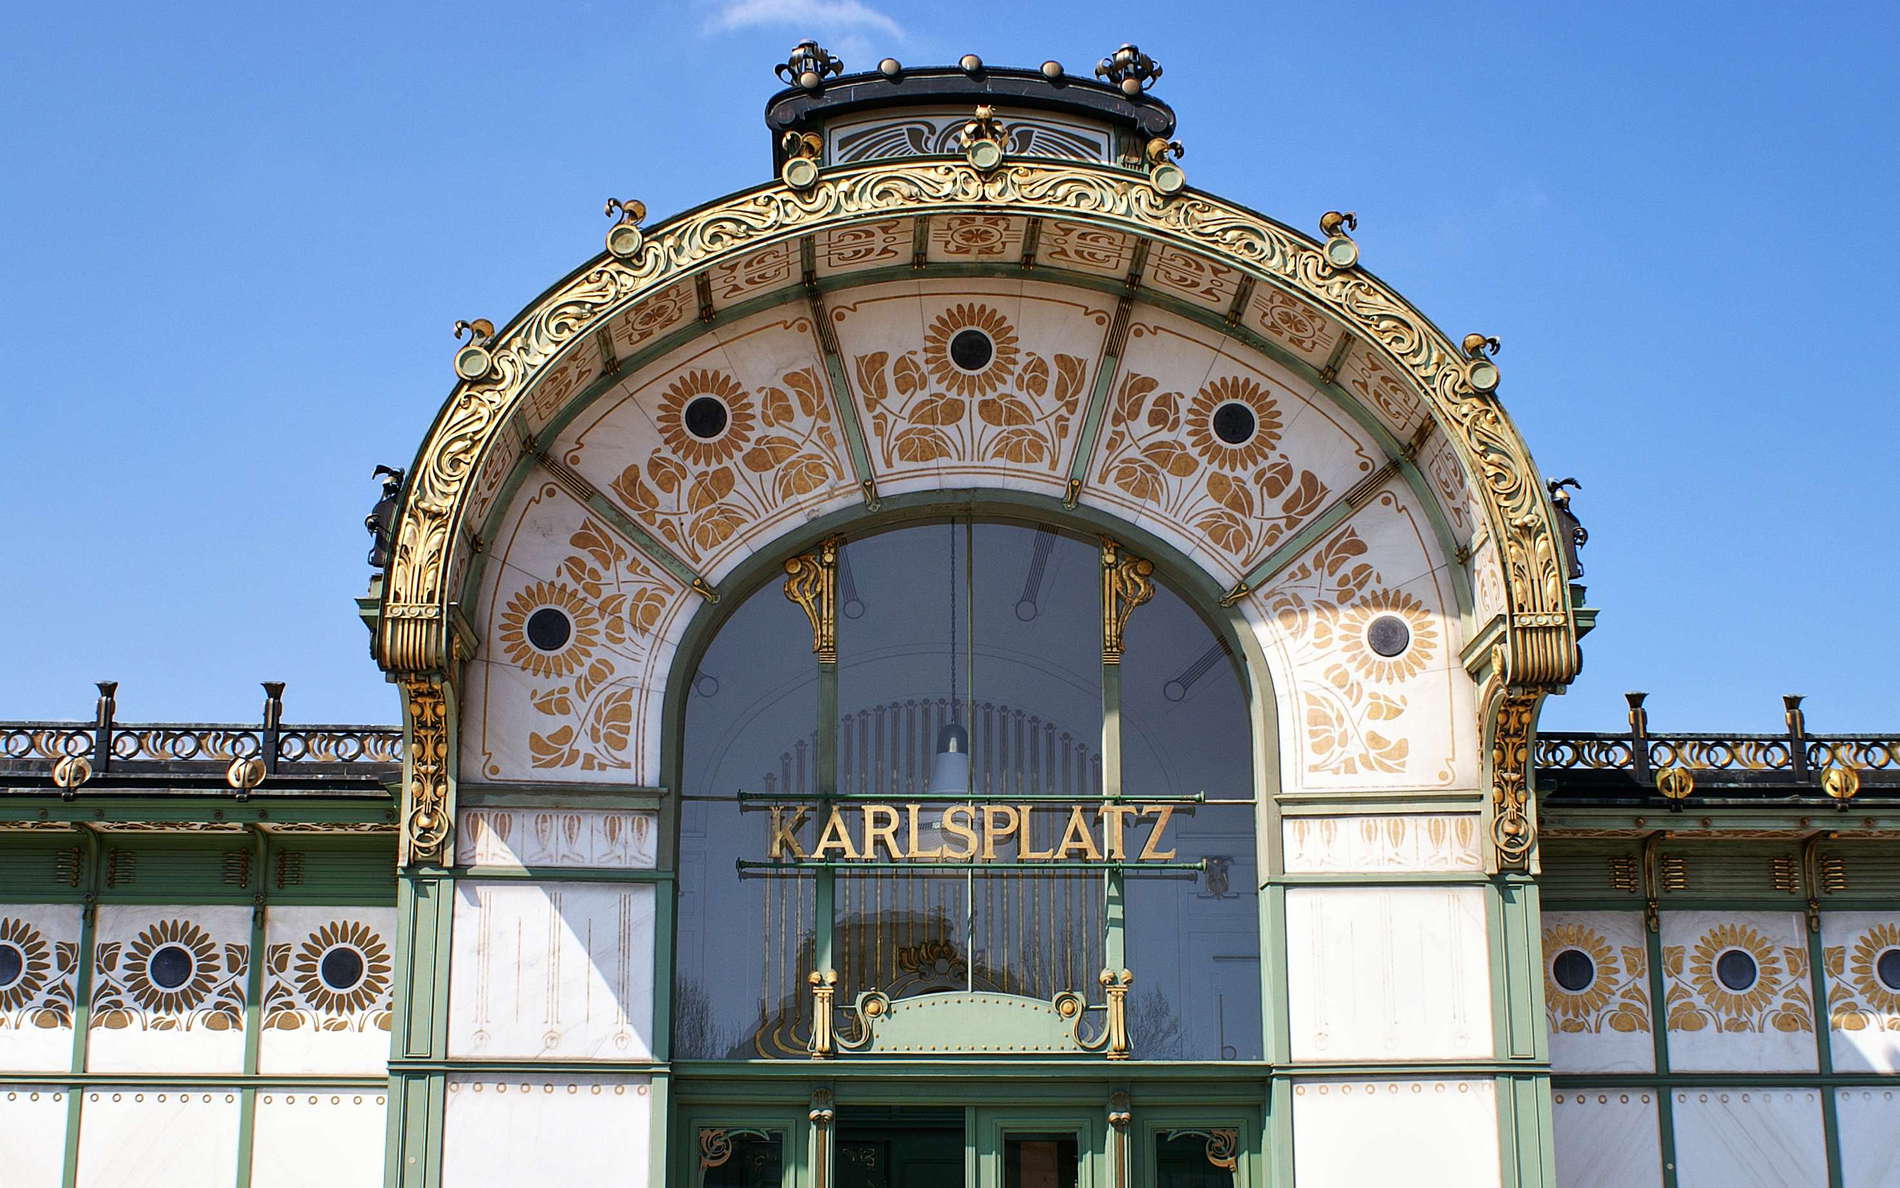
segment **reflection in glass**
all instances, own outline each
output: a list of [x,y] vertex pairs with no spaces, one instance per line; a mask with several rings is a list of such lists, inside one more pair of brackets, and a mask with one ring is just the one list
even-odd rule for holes
[[1005,1188],[1077,1188],[1079,1161],[1078,1138],[1072,1134],[1037,1134],[1006,1136],[1004,1155]]
[[783,1180],[783,1133],[776,1131],[701,1129],[700,1134],[700,1185],[704,1188],[779,1188]]
[[1157,1188],[1231,1188],[1236,1179],[1231,1164],[1235,1157],[1234,1130],[1219,1131],[1182,1131],[1164,1132],[1156,1137],[1154,1183]]

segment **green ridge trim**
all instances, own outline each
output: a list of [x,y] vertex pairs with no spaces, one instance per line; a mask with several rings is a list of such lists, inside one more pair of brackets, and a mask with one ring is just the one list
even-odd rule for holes
[[519,867],[492,865],[476,865],[459,869],[454,875],[438,875],[437,878],[506,881],[611,883],[616,882],[657,883],[674,882],[678,876],[672,869],[634,868]]
[[170,1074],[127,1072],[94,1072],[77,1074],[58,1072],[6,1072],[0,1073],[0,1083],[96,1087],[103,1086],[162,1089],[177,1088],[309,1088],[325,1090],[340,1088],[385,1089],[388,1084],[388,1077],[371,1075],[315,1074],[279,1074],[246,1076],[241,1074]]

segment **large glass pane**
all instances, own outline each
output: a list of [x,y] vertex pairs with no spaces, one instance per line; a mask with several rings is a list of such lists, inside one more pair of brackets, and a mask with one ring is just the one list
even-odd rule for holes
[[1231,1188],[1235,1180],[1234,1168],[1237,1158],[1234,1129],[1192,1130],[1164,1132],[1156,1137],[1154,1183],[1157,1188]]
[[1077,1188],[1079,1169],[1079,1144],[1075,1134],[1047,1134],[1007,1135],[1004,1144],[1004,1188]]
[[1167,827],[1165,845],[1180,862],[1206,862],[1205,872],[1182,879],[1131,874],[1127,879],[1127,964],[1136,977],[1130,1004],[1130,1030],[1136,1059],[1262,1059],[1257,861],[1250,715],[1238,664],[1205,621],[1174,592],[1159,586],[1152,600],[1130,619],[1122,668],[1124,793],[1128,798],[1206,795],[1206,804],[1181,807]]
[[734,1130],[709,1128],[700,1130],[700,1183],[703,1188],[779,1188],[783,1181],[784,1133],[780,1131]]

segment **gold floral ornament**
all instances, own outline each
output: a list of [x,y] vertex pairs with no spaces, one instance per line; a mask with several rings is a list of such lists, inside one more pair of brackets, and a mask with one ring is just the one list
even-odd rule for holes
[[[21,1010],[34,1002],[45,988],[52,974],[51,950],[41,932],[23,920],[12,918],[0,918],[0,956],[5,956],[4,949],[13,950],[12,961],[0,961],[0,978],[11,974],[10,980],[0,982],[0,1011],[9,1013]],[[4,1026],[7,1020],[0,1016],[0,1026]],[[7,965],[15,965],[15,970],[7,970]]]
[[[1421,601],[1409,593],[1376,586],[1363,599],[1344,608],[1330,625],[1346,658],[1361,675],[1380,684],[1397,684],[1417,675],[1431,662],[1438,645],[1438,626]],[[1374,623],[1389,617],[1400,619],[1408,634],[1407,640],[1396,654],[1384,655],[1375,646]],[[1328,629],[1316,623],[1316,633]]]
[[[205,929],[186,920],[162,920],[146,928],[127,947],[123,971],[124,987],[138,1005],[148,1011],[165,1015],[180,1015],[199,1007],[217,986],[222,972],[220,948]],[[215,1030],[217,1023],[206,1021]]]
[[[1204,460],[1219,469],[1231,472],[1247,471],[1267,460],[1279,443],[1284,426],[1278,407],[1258,383],[1232,376],[1219,378],[1202,387],[1189,404],[1185,416],[1185,426],[1189,443]],[[1216,431],[1225,427],[1216,423],[1217,414],[1226,405],[1237,405],[1246,410],[1255,426],[1250,434]],[[1234,418],[1242,425],[1249,418]]]
[[[1009,382],[1016,372],[1019,349],[1019,338],[1003,315],[983,304],[960,303],[936,318],[926,330],[924,342],[924,364],[932,380],[956,395],[966,398],[993,394]],[[970,332],[987,339],[989,350],[980,352],[981,365],[965,367],[960,342],[974,342]],[[945,409],[940,424],[962,419],[964,409],[960,400]],[[979,415],[994,425],[1008,422],[995,419],[1001,410],[979,408]]]
[[1889,984],[1880,976],[1880,963],[1883,955],[1900,950],[1900,925],[1883,923],[1874,926],[1860,936],[1851,949],[1830,946],[1825,952],[1825,961],[1831,977],[1830,1012],[1835,1027],[1849,1031],[1874,1030],[1900,1031],[1900,988]]
[[[692,369],[669,385],[660,400],[655,423],[667,447],[678,457],[697,467],[723,463],[743,450],[752,437],[756,424],[754,401],[737,380],[726,373],[710,369]],[[702,436],[698,426],[687,424],[687,409],[703,398],[711,398],[723,408],[723,426]]]
[[[1564,1033],[1598,1033],[1606,1029],[1624,1033],[1649,1032],[1648,996],[1640,986],[1646,963],[1641,948],[1625,947],[1620,952],[1602,932],[1582,924],[1561,924],[1546,929],[1544,936],[1546,1002],[1552,1030]],[[1589,959],[1592,975],[1588,983],[1575,991],[1565,986],[1554,976],[1557,956],[1574,949]]]
[[377,1004],[389,992],[391,965],[389,950],[375,931],[361,922],[336,921],[320,926],[303,940],[291,961],[291,976],[304,1001],[317,1011],[333,1015],[351,1015]]
[[[500,640],[509,662],[541,679],[564,678],[585,666],[592,654],[595,635],[600,623],[600,614],[577,590],[559,582],[537,581],[519,591],[509,600],[500,617]],[[565,616],[569,626],[567,638],[559,648],[546,651],[530,640],[526,624],[542,610],[554,610]]]
[[[1799,981],[1807,971],[1805,950],[1797,946],[1776,946],[1758,930],[1746,924],[1720,924],[1708,930],[1686,954],[1681,946],[1668,946],[1664,956],[1666,970],[1675,980],[1668,994],[1670,1027],[1684,1031],[1698,1031],[1710,1026],[1729,1033],[1762,1032],[1770,1028],[1783,1032],[1812,1031],[1807,992]],[[1754,966],[1754,979],[1739,990],[1728,985],[1721,976],[1721,960],[1732,951],[1745,954]]]

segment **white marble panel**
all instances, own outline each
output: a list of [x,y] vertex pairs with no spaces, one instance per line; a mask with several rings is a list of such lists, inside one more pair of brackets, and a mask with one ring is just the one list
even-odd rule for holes
[[1480,821],[1476,814],[1421,814],[1293,817],[1285,819],[1285,868],[1288,873],[1346,873],[1400,871],[1475,871],[1482,868]]
[[507,1058],[589,1058],[641,1060],[651,1058],[655,896],[652,884],[531,883],[467,880],[457,883],[452,945],[450,1055]]
[[188,1091],[103,1087],[83,1094],[76,1188],[203,1188],[234,1183],[240,1111],[238,1092],[228,1089]]
[[[1632,912],[1545,912],[1542,919],[1544,985],[1553,1068],[1561,1072],[1650,1071],[1655,1067],[1654,1020],[1651,1007],[1645,925],[1640,914]],[[1588,980],[1573,990],[1555,976],[1559,956],[1575,950],[1588,962]],[[1566,975],[1577,981],[1578,962],[1573,957],[1565,962]]]
[[239,1072],[242,1064],[245,1001],[248,974],[251,909],[243,906],[103,905],[98,912],[88,1060],[93,1072]]
[[1674,1105],[1675,1136],[1679,1188],[1790,1188],[1797,1185],[1823,1185],[1828,1183],[1819,1091],[1811,1090],[1710,1089],[1676,1090]]
[[9,1188],[58,1188],[63,1181],[64,1137],[68,1107],[67,1091],[38,1085],[0,1085],[0,1163],[5,1169],[5,1182]]
[[1592,1089],[1555,1092],[1553,1123],[1558,1188],[1640,1188],[1661,1183],[1662,1174],[1657,1095],[1653,1090],[1621,1089]]
[[1299,1060],[1406,1060],[1489,1056],[1492,1050],[1489,967],[1482,887],[1297,887],[1287,890],[1287,952],[1293,1056]]
[[448,1081],[442,1188],[497,1188],[504,1185],[595,1185],[648,1183],[652,1101],[647,1077],[593,1078],[564,1075],[507,1078],[451,1076]]
[[[1661,918],[1670,1065],[1676,1071],[1808,1071],[1818,1064],[1804,919],[1795,913],[1721,911],[1663,912]],[[1739,977],[1751,963],[1756,975],[1752,982]],[[1735,986],[1724,981],[1724,970],[1735,979]]]
[[657,820],[654,812],[556,807],[539,808],[485,807],[463,810],[457,832],[457,864],[517,867],[576,867],[618,869],[653,868],[657,853]]
[[387,1094],[353,1089],[340,1091],[260,1092],[257,1098],[253,1145],[252,1188],[374,1188],[382,1182]]
[[8,950],[13,976],[0,987],[0,1069],[24,1071],[66,1070],[71,1062],[81,908],[77,905],[53,904],[0,904],[0,949]]
[[1298,1188],[1365,1188],[1370,1185],[1402,1184],[1410,1188],[1482,1188],[1500,1183],[1499,1146],[1494,1085],[1489,1080],[1431,1079],[1404,1081],[1301,1082],[1293,1086],[1294,1181]]
[[1900,1188],[1900,1091],[1890,1087],[1841,1089],[1836,1100],[1845,1188]]
[[394,908],[338,906],[287,906],[270,908],[267,916],[264,1018],[259,1048],[260,1070],[265,1073],[380,1073],[387,1068],[390,1044],[395,920]]
[[1822,943],[1828,990],[1828,1012],[1833,1063],[1837,1071],[1870,1071],[1888,1073],[1900,1071],[1900,982],[1889,983],[1900,948],[1900,917],[1891,912],[1828,912],[1822,914]]

